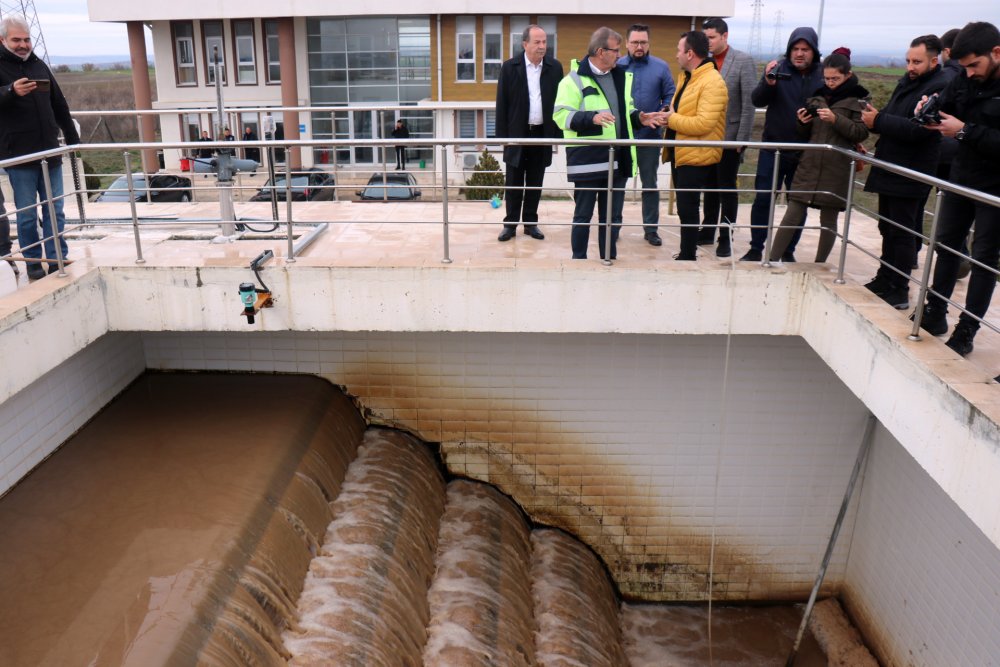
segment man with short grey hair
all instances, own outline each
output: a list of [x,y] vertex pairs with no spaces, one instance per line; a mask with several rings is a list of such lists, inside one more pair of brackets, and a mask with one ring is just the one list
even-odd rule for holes
[[[80,140],[66,101],[47,65],[33,53],[29,27],[24,18],[10,15],[0,21],[0,161],[59,147],[58,133],[61,128],[68,145],[78,144]],[[38,260],[43,256],[39,245],[37,202],[46,202],[47,196],[41,162],[37,160],[6,167],[16,205],[19,244],[26,261],[27,273],[30,281],[46,276],[46,270]],[[44,243],[45,255],[50,262],[48,272],[57,272],[55,234],[62,232],[65,224],[61,157],[49,157],[47,163],[56,220],[50,220],[50,206],[42,206],[42,232],[46,238]],[[61,235],[58,240],[64,258],[69,250]]]

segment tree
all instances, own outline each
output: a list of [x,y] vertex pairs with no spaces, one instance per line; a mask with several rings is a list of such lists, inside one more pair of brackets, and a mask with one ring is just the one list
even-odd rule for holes
[[82,71],[87,72],[91,72],[97,69],[95,63],[83,63],[81,66]]
[[67,73],[71,71],[70,65],[66,64],[61,64],[54,67],[53,71],[56,73]]
[[467,200],[489,200],[496,194],[502,198],[504,193],[503,189],[505,178],[498,162],[488,151],[484,150],[473,170],[473,174],[466,182],[466,186],[474,186],[462,189]]

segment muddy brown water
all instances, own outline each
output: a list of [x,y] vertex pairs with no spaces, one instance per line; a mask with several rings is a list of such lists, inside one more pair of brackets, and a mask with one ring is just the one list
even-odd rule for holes
[[[149,374],[142,377],[0,501],[0,665],[468,665],[708,665],[709,651],[704,607],[619,604],[594,552],[561,531],[531,527],[512,501],[487,485],[455,479],[446,486],[430,450],[410,436],[389,430],[368,430],[348,398],[324,381],[312,377],[214,374]],[[716,665],[782,665],[802,612],[792,607],[756,609],[716,608],[710,654]],[[827,664],[810,637],[797,665]]]

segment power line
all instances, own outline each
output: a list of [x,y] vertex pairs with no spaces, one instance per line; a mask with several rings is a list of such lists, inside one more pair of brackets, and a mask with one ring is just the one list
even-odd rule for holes
[[38,57],[51,66],[45,43],[34,0],[0,0],[0,20],[9,15],[19,15],[24,17],[28,24],[32,42],[33,51]]

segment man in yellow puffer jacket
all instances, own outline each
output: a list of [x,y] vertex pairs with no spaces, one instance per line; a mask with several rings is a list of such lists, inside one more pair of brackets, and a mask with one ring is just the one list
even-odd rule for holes
[[[709,54],[708,39],[702,32],[692,31],[683,34],[678,45],[677,61],[684,73],[668,114],[666,138],[682,141],[720,141],[724,139],[729,90]],[[682,226],[680,251],[675,260],[696,260],[700,196],[708,181],[712,168],[721,160],[722,147],[678,147],[665,149],[665,161],[670,158],[673,184],[676,189],[689,191],[678,192],[676,197],[678,214]]]

